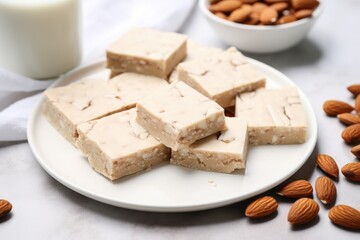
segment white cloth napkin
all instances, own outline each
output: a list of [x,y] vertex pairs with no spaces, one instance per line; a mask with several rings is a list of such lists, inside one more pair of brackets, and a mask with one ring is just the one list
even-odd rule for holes
[[[179,1],[161,0],[134,0],[128,1],[98,0],[87,0],[83,2],[83,47],[84,53],[82,66],[83,65],[100,57],[104,56],[106,46],[115,40],[130,28],[139,26],[159,29],[166,31],[178,31],[189,15],[193,7],[196,0],[183,0]],[[41,94],[39,92],[48,87],[55,80],[39,81],[30,79],[8,71],[0,67],[0,141],[14,141],[26,139],[26,128],[28,117],[34,106],[39,99]]]

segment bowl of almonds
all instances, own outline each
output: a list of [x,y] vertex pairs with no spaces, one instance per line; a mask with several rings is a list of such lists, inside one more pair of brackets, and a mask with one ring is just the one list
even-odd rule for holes
[[199,7],[201,11],[207,19],[210,24],[223,40],[228,44],[236,47],[244,51],[255,53],[271,53],[281,51],[289,48],[300,42],[307,34],[314,24],[317,18],[321,15],[324,4],[317,0],[199,0]]

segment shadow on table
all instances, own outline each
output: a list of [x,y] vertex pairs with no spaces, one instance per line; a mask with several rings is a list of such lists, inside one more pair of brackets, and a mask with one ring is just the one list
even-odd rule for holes
[[[129,222],[146,226],[156,226],[179,227],[206,225],[226,222],[243,219],[253,224],[258,224],[272,220],[277,215],[275,214],[261,220],[248,220],[244,214],[246,206],[255,199],[253,198],[246,200],[227,206],[214,209],[195,212],[179,213],[162,213],[144,212],[120,208],[104,204],[83,196],[65,187],[49,176],[49,183],[63,195],[76,205],[80,206],[88,211],[103,215],[108,218],[112,218],[120,221]],[[309,179],[314,172],[315,164],[315,157],[318,153],[317,147],[315,147],[314,151],[302,168],[293,176],[288,181],[298,179]],[[281,197],[276,195],[274,190],[270,190],[260,195],[261,196],[267,195],[272,196],[278,200],[280,204],[291,204]]]

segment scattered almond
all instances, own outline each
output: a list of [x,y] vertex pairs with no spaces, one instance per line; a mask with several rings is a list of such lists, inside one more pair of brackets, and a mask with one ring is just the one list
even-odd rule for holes
[[338,114],[337,117],[340,121],[341,122],[345,124],[346,125],[354,125],[352,124],[360,123],[360,118],[357,116],[353,114],[349,113],[341,113],[343,114]]
[[293,225],[301,225],[309,222],[315,218],[318,214],[319,210],[319,206],[313,199],[307,198],[299,198],[292,206],[288,214],[288,221]]
[[319,4],[319,1],[315,0],[291,0],[292,6],[296,9],[312,9],[316,8]]
[[354,124],[350,126],[346,127],[342,133],[342,137],[346,143],[355,143],[360,142],[360,124]]
[[297,198],[308,197],[312,196],[313,190],[312,186],[311,186],[310,182],[309,182],[305,180],[298,180],[291,182],[286,185],[280,189],[277,193],[278,195],[291,198]]
[[305,9],[297,11],[294,14],[294,15],[298,21],[299,20],[305,18],[311,17],[312,15],[312,13],[313,11],[309,9]]
[[345,113],[350,113],[354,109],[352,106],[345,102],[336,100],[327,100],[323,105],[323,109],[327,115],[332,116],[337,116],[338,114]]
[[330,176],[336,178],[339,176],[339,170],[338,166],[336,162],[331,156],[324,154],[319,154],[316,158],[316,164],[318,165],[320,169]]
[[316,192],[317,196],[322,203],[325,204],[331,204],[335,202],[336,198],[336,187],[332,180],[330,178],[323,176],[321,176],[317,178],[315,185]]
[[359,115],[360,111],[360,95],[358,95],[355,99],[355,110]]
[[356,182],[360,182],[360,162],[352,162],[354,163],[349,163],[343,166],[341,170],[342,173],[348,180]]
[[269,25],[276,23],[276,22],[278,18],[278,13],[274,8],[268,7],[262,11],[260,15],[260,21],[262,24]]
[[6,200],[2,199],[0,199],[0,217],[2,217],[8,214],[12,209],[12,204]]
[[215,4],[211,5],[210,4],[209,10],[213,12],[231,12],[241,7],[242,3],[241,1],[233,0],[229,0],[225,1],[221,1]]
[[355,98],[359,93],[360,95],[360,84],[356,84],[352,85],[347,88],[354,96]]
[[246,4],[244,4],[241,8],[237,9],[230,14],[228,18],[231,21],[241,23],[245,21],[248,18],[252,11],[252,7],[250,5]]
[[345,228],[357,230],[360,230],[360,212],[357,210],[349,206],[345,205],[337,205],[330,209],[329,213],[328,214],[329,219],[335,224]]
[[248,205],[245,211],[245,215],[250,218],[259,218],[267,216],[277,211],[278,205],[277,201],[272,197],[268,196],[264,196],[264,197],[259,198],[252,202]]
[[356,157],[360,159],[360,145],[356,145],[358,146],[354,146],[351,150],[351,151]]

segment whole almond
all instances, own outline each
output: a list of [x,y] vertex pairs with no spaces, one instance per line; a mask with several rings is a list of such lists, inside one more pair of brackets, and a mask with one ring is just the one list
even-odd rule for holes
[[222,12],[216,12],[215,15],[220,18],[227,20],[227,16]]
[[329,213],[328,214],[329,219],[335,224],[349,229],[359,230],[360,228],[360,212],[357,210],[349,206],[345,205],[337,205],[330,209]]
[[319,4],[320,3],[316,0],[291,0],[292,6],[296,9],[312,9],[316,8]]
[[242,3],[247,4],[252,4],[257,2],[259,0],[241,0]]
[[297,198],[308,197],[312,196],[313,190],[312,186],[311,186],[310,182],[309,182],[305,180],[297,180],[289,183],[283,187],[278,191],[277,192],[278,195],[290,198]]
[[343,114],[338,114],[337,117],[338,118],[340,122],[344,123],[346,125],[352,125],[358,123],[360,123],[360,118],[356,115],[349,113],[341,113]]
[[241,1],[233,0],[228,0],[226,1],[221,1],[215,4],[210,6],[209,9],[212,12],[231,12],[235,10],[236,9],[241,7],[242,3]]
[[352,85],[347,88],[355,97],[359,94],[360,94],[360,84],[355,84],[353,85]]
[[270,7],[274,8],[276,11],[281,12],[288,8],[289,6],[290,5],[286,2],[279,2],[272,4]]
[[12,206],[11,203],[6,200],[2,199],[0,199],[0,217],[2,217],[8,214],[12,210]]
[[276,23],[278,17],[278,13],[274,8],[268,7],[261,12],[260,17],[260,21],[262,24],[269,25]]
[[309,222],[315,218],[318,214],[319,210],[319,205],[313,200],[309,198],[299,198],[292,206],[288,214],[288,221],[293,225],[301,225]]
[[342,133],[342,137],[345,142],[348,143],[356,143],[360,142],[360,124],[354,124],[350,126],[346,127]]
[[264,3],[260,2],[257,2],[252,5],[253,7],[253,12],[259,13],[259,14],[265,9],[269,6],[268,5]]
[[280,2],[290,2],[290,0],[265,0],[266,3],[269,4]]
[[244,24],[252,25],[256,25],[259,21],[259,13],[255,12],[252,12],[249,16],[247,20],[244,21]]
[[359,115],[360,111],[360,95],[358,95],[355,99],[355,110]]
[[354,109],[352,106],[345,102],[336,100],[327,100],[323,105],[323,109],[327,115],[332,116],[337,116],[338,114],[345,113],[350,113]]
[[264,196],[264,197],[259,198],[252,202],[248,205],[245,211],[245,215],[250,218],[259,218],[267,216],[277,211],[278,205],[277,201],[272,197],[268,196]]
[[335,202],[336,198],[336,187],[332,180],[330,178],[323,176],[321,176],[317,178],[315,185],[316,192],[317,196],[322,203],[325,204],[331,204]]
[[296,21],[296,17],[292,15],[288,15],[286,16],[282,16],[281,19],[280,17],[276,23],[277,24],[283,24],[290,23]]
[[252,11],[252,7],[250,5],[246,4],[245,4],[240,8],[235,10],[229,15],[228,19],[231,21],[241,23],[245,21],[251,13]]
[[336,162],[331,156],[324,154],[319,154],[316,158],[316,164],[318,165],[320,169],[330,176],[336,178],[339,176],[339,170],[338,166]]
[[341,170],[342,173],[348,180],[356,182],[360,182],[360,162],[352,162],[354,163],[349,163],[343,166]]
[[356,145],[358,146],[354,146],[351,150],[351,151],[356,157],[360,159],[360,145]]
[[303,10],[299,10],[294,13],[294,15],[298,21],[299,20],[305,18],[311,17],[312,15],[312,13],[313,11],[309,9],[301,9]]

